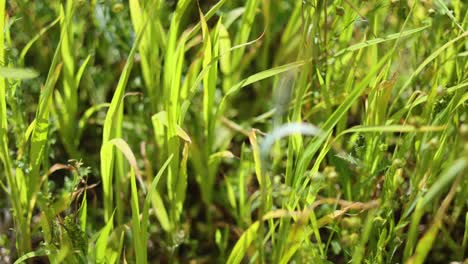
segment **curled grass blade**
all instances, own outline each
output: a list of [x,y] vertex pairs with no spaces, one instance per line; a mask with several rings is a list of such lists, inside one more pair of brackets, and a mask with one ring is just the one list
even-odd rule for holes
[[33,37],[23,48],[20,53],[19,60],[19,65],[24,65],[24,59],[26,55],[29,50],[37,40],[54,26],[62,19],[62,15],[61,15],[58,17],[50,23],[45,27],[40,30],[38,34]]

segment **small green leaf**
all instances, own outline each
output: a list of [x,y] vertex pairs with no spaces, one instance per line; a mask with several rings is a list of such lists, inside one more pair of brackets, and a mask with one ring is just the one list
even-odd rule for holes
[[38,72],[32,69],[28,68],[18,68],[4,67],[0,67],[0,76],[9,79],[22,80],[29,79],[33,79],[39,76]]
[[258,222],[253,223],[243,234],[237,242],[232,251],[227,261],[228,264],[240,264],[245,255],[247,250],[252,242],[256,237],[257,235],[257,231],[260,225],[260,222],[256,221]]

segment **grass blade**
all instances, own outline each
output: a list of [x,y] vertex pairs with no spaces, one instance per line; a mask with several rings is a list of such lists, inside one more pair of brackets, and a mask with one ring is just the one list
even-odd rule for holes
[[258,228],[259,228],[260,222],[256,221],[258,222],[253,223],[242,235],[238,241],[236,243],[232,251],[231,252],[227,261],[228,264],[237,264],[241,263],[244,258],[245,255],[253,240],[255,241]]
[[[110,216],[113,209],[113,201],[112,188],[114,165],[114,153],[112,145],[107,144],[108,141],[121,135],[123,108],[123,103],[125,88],[127,84],[134,61],[134,58],[140,41],[143,34],[143,27],[140,32],[139,32],[128,57],[113,96],[104,122],[102,146],[100,154],[101,158],[101,177],[103,186],[104,198],[104,217],[106,221],[109,221]],[[123,175],[118,176],[122,177]]]
[[22,80],[31,79],[35,78],[39,76],[38,72],[32,69],[24,68],[14,68],[0,67],[0,76],[9,79]]

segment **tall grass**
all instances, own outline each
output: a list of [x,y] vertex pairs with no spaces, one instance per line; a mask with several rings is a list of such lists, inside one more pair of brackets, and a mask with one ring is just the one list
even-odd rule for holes
[[271,1],[190,1],[137,0],[123,1],[0,1],[0,184],[1,188],[0,245],[0,262],[103,263],[225,263],[416,263],[466,260],[468,233],[466,196],[468,159],[467,94],[468,8],[464,1],[365,1],[343,0]]

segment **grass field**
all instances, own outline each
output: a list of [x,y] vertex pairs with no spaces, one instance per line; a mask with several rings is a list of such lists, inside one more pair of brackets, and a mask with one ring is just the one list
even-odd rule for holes
[[0,263],[416,263],[468,263],[468,4],[462,0],[228,0],[50,0],[0,0]]

